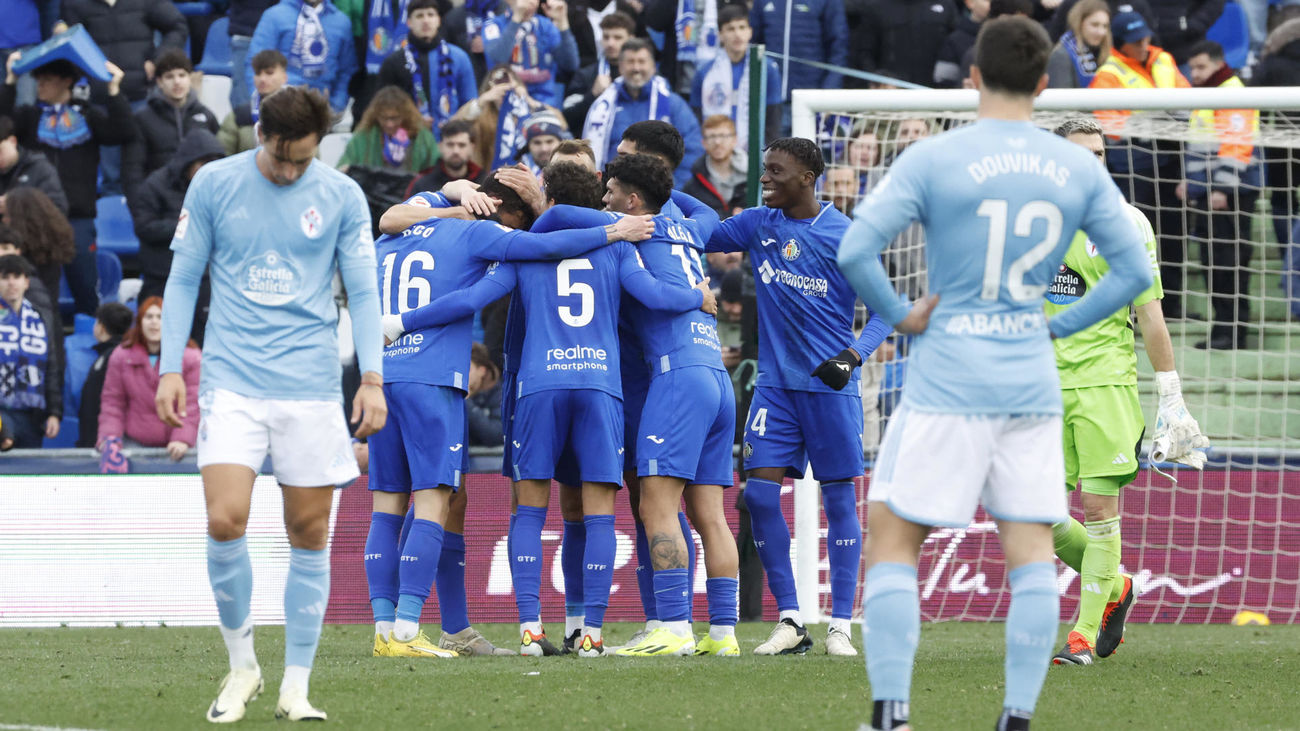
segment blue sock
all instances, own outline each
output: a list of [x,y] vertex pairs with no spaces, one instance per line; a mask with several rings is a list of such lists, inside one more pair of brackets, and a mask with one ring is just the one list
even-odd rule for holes
[[790,554],[791,538],[780,504],[781,484],[774,482],[750,477],[746,484],[744,497],[750,513],[754,541],[767,577],[769,588],[775,599],[779,611],[799,610]]
[[877,563],[867,572],[865,584],[863,638],[867,672],[873,700],[908,702],[914,662],[920,631],[920,611],[916,568],[896,563]]
[[1059,599],[1055,566],[1050,561],[1025,564],[1007,574],[1012,596],[1006,619],[1006,657],[1005,664],[1006,684],[1004,708],[1029,712],[1034,710],[1049,666],[1059,622]]
[[685,568],[655,570],[653,575],[655,595],[659,619],[664,622],[686,621],[689,615],[690,606],[688,582],[689,574]]
[[465,580],[465,542],[462,534],[444,531],[442,546],[437,572],[436,585],[442,631],[449,634],[454,634],[463,630],[469,626]]
[[852,481],[825,484],[821,486],[824,508],[828,523],[827,550],[829,562],[832,604],[831,617],[849,620],[852,615],[860,567],[862,543],[862,531],[857,512],[856,489]]
[[565,520],[561,552],[565,599],[565,617],[579,617],[584,615],[585,603],[583,577],[583,555],[585,550],[586,528],[584,522]]
[[372,512],[370,528],[365,547],[364,566],[369,588],[369,593],[375,622],[395,620],[395,605],[398,598],[399,536],[403,520],[402,516],[380,512]]
[[330,579],[330,560],[328,550],[314,550],[291,548],[289,569],[284,594],[285,626],[285,665],[311,668],[314,660],[329,597]]
[[418,623],[438,570],[444,534],[444,527],[432,521],[415,519],[403,547],[399,571],[399,599],[396,612],[397,619]]
[[705,580],[709,612],[709,625],[726,626],[736,626],[738,619],[738,579],[730,577],[710,577]]
[[414,521],[414,510],[412,505],[404,515],[399,538],[399,551],[404,550],[405,544],[408,537]]
[[252,585],[252,569],[245,536],[230,541],[220,542],[209,536],[206,549],[208,573],[222,626],[228,629],[240,629],[250,616]]
[[653,572],[649,553],[648,540],[644,524],[635,521],[637,567],[636,574],[638,589],[644,613],[647,621],[653,621],[658,619],[656,602],[654,597]]
[[584,627],[602,627],[609,599],[616,549],[616,542],[613,515],[589,515],[583,518],[586,529],[586,540],[584,554],[584,587],[585,613]]
[[542,565],[541,533],[546,519],[547,507],[518,506],[513,533],[513,549],[511,558],[514,569],[513,576],[517,607],[521,624],[540,620],[540,589]]
[[688,597],[687,602],[687,613],[686,620],[693,621],[694,590],[697,558],[696,547],[691,528],[685,512],[679,511],[678,515],[680,527],[688,549],[687,586]]
[[507,541],[507,553],[508,561],[513,584],[514,572],[514,559],[513,542],[516,519],[516,514],[512,512],[509,518]]

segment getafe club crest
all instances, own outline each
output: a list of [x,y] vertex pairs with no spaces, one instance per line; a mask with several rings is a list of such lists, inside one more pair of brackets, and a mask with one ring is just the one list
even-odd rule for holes
[[300,226],[303,234],[309,238],[314,239],[319,237],[323,230],[323,218],[318,210],[315,206],[311,206],[302,213],[300,219]]
[[781,252],[782,257],[788,261],[794,261],[799,257],[801,250],[798,242],[794,239],[790,239],[785,242],[782,247]]

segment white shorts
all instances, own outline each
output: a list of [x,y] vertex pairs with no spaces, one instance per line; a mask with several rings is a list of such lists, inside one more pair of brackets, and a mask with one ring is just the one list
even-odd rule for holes
[[914,411],[905,405],[896,410],[887,426],[869,488],[868,501],[883,502],[898,516],[919,525],[962,528],[969,525],[979,504],[995,519],[1031,523],[1058,523],[1068,516],[1066,491],[1061,488],[1064,478],[1061,416],[1052,415],[1015,416],[1001,415],[982,416]]
[[221,389],[215,389],[199,394],[200,420],[197,449],[197,464],[199,468],[215,464],[240,464],[259,472],[269,451],[276,480],[282,485],[301,487],[337,486],[346,484],[360,476],[341,404],[337,401],[256,399]]

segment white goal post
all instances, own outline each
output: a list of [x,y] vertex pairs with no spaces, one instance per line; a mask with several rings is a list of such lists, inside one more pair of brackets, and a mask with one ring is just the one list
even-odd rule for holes
[[[1150,470],[1144,448],[1138,478],[1122,492],[1123,565],[1138,586],[1137,622],[1226,622],[1245,609],[1267,614],[1274,622],[1300,622],[1300,323],[1300,113],[1300,87],[1277,88],[1047,90],[1036,99],[1034,123],[1049,129],[1068,117],[1103,112],[1109,151],[1128,161],[1128,173],[1113,173],[1131,199],[1140,186],[1164,192],[1152,201],[1136,201],[1159,233],[1162,270],[1167,268],[1166,313],[1172,299],[1181,304],[1168,323],[1188,406],[1213,444],[1205,473],[1176,469],[1177,485]],[[927,135],[973,122],[979,95],[972,90],[796,90],[792,92],[793,135],[818,140],[827,159],[828,176],[818,188],[820,197],[847,208],[861,198],[912,139],[900,130],[911,121]],[[923,616],[930,620],[1002,618],[1008,601],[992,522],[982,514],[966,530],[935,530],[923,552],[921,570]],[[1207,134],[1188,125],[1197,110],[1260,110],[1253,151],[1265,181],[1237,198],[1241,222],[1226,235],[1208,187],[1197,200],[1184,184],[1197,142],[1205,150]],[[794,561],[801,612],[808,622],[829,616],[829,583],[818,484],[811,476],[795,482]],[[870,461],[906,370],[906,343],[901,339],[889,362],[865,365],[863,379],[868,423],[865,450]],[[902,235],[884,255],[898,291],[913,297],[925,290],[923,230]],[[1138,336],[1139,390],[1149,430],[1155,420],[1152,375]],[[1063,566],[1059,583],[1065,615],[1075,610],[1076,574]],[[836,169],[858,187],[837,199],[829,175]],[[1175,161],[1173,179],[1161,162],[1142,170],[1133,161],[1143,154]],[[1125,129],[1105,124],[1104,110],[1132,110]],[[1240,339],[1235,347],[1206,348],[1221,329]],[[865,493],[859,493],[859,512],[865,532]],[[1224,324],[1225,306],[1235,320]]]

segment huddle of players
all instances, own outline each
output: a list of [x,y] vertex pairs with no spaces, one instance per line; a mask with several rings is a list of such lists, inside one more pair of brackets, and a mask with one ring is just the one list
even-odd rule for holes
[[[364,558],[376,623],[375,655],[428,656],[499,653],[465,619],[463,577],[463,537],[443,526],[463,526],[464,499],[451,500],[466,467],[463,400],[474,311],[511,292],[503,377],[504,473],[515,482],[508,550],[520,620],[520,653],[527,655],[739,655],[734,633],[738,612],[736,546],[723,514],[723,489],[731,485],[735,401],[716,334],[715,303],[698,252],[747,250],[768,291],[758,297],[761,335],[759,387],[747,426],[744,451],[758,547],[783,616],[759,654],[805,652],[812,643],[798,616],[786,523],[779,506],[780,480],[812,460],[816,473],[833,477],[823,487],[831,528],[834,617],[827,646],[833,654],[856,654],[847,634],[861,548],[852,477],[862,474],[861,403],[853,383],[857,367],[889,332],[876,317],[858,342],[852,336],[854,293],[835,267],[835,253],[849,220],[812,194],[823,163],[813,142],[790,138],[776,142],[767,153],[763,206],[721,223],[708,207],[672,189],[671,170],[683,153],[680,135],[666,122],[644,122],[629,128],[602,181],[589,157],[561,155],[544,171],[544,194],[523,171],[502,170],[479,191],[457,183],[436,194],[422,193],[385,214],[376,246],[386,342],[385,389],[391,407],[389,427],[372,439],[371,480],[375,508]],[[648,625],[621,648],[606,647],[602,631],[615,555],[613,500],[624,476],[638,520],[638,581]],[[553,477],[563,486],[566,627],[563,651],[548,640],[540,622],[541,538]],[[704,546],[710,630],[697,644],[690,627],[694,556],[682,500]],[[419,614],[436,579],[444,632],[436,645],[418,629]],[[448,544],[459,550],[459,561],[446,559]],[[825,362],[814,353],[840,353]]]

